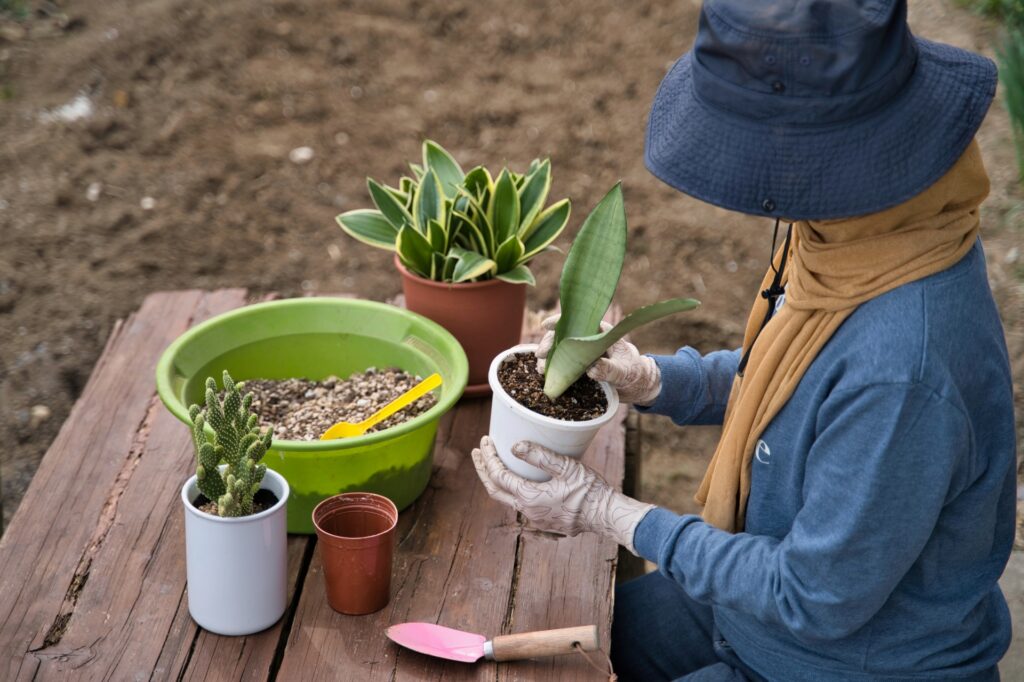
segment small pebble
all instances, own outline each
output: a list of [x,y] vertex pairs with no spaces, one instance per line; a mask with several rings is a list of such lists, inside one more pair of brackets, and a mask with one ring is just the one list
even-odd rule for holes
[[91,202],[97,202],[101,195],[103,186],[100,182],[93,182],[88,185],[86,192],[86,199]]
[[140,201],[140,206],[143,210],[148,211],[154,209],[156,203],[153,197],[145,196]]
[[42,404],[38,404],[31,407],[29,413],[29,426],[34,429],[42,423],[50,418],[52,413],[48,406]]
[[307,163],[313,159],[315,155],[314,150],[310,147],[306,146],[302,146],[292,149],[289,153],[289,160],[296,164],[303,164]]

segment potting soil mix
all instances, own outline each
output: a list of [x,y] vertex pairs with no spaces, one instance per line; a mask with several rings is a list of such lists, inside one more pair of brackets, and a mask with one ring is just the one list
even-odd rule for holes
[[501,385],[514,400],[531,410],[542,415],[568,421],[584,421],[596,418],[604,414],[607,408],[607,399],[600,385],[585,375],[578,380],[554,402],[543,393],[544,376],[538,372],[536,367],[537,359],[532,353],[518,353],[507,357],[498,370],[498,378]]

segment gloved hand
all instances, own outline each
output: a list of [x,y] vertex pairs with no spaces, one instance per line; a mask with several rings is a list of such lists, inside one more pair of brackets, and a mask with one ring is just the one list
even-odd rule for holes
[[510,471],[501,461],[489,436],[484,436],[478,448],[471,453],[478,475],[492,498],[514,508],[521,513],[538,529],[573,536],[585,531],[597,532],[614,540],[636,555],[633,539],[636,527],[654,505],[642,503],[615,490],[594,471],[577,460],[557,454],[539,445],[526,441],[519,442],[512,448],[515,456],[547,472],[552,478],[545,482],[530,481]]
[[[587,371],[587,375],[596,381],[606,381],[615,388],[623,402],[637,404],[643,406],[653,404],[661,390],[661,377],[659,368],[653,358],[641,355],[634,345],[624,340],[619,340],[611,346],[604,357],[598,359]],[[554,341],[554,331],[560,316],[554,315],[544,320],[541,325],[546,331],[535,352],[538,362],[538,371],[543,374],[546,360]],[[602,322],[601,327],[605,332],[612,327],[607,322]]]

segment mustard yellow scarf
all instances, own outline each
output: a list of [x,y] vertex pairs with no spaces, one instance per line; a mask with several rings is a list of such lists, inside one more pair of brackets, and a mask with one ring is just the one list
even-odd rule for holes
[[[743,376],[735,378],[726,411],[722,435],[697,494],[696,501],[704,506],[703,518],[714,526],[732,532],[743,531],[751,478],[751,465],[755,444],[767,426],[792,395],[807,368],[845,319],[862,303],[902,285],[944,270],[958,262],[975,244],[979,224],[978,207],[989,192],[989,183],[977,143],[973,141],[955,165],[935,184],[904,203],[880,212],[855,218],[794,223],[788,261],[785,304],[758,334],[770,303],[760,296],[756,299],[745,329],[744,348],[750,352]],[[774,273],[769,271],[761,288],[768,288]],[[783,254],[781,248],[776,257],[776,268]]]

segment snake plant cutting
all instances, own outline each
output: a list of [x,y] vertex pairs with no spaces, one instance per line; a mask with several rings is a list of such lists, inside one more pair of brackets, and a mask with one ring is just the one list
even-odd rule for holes
[[553,400],[566,391],[599,358],[618,340],[642,325],[671,314],[696,308],[700,303],[694,299],[674,298],[639,308],[628,315],[608,331],[601,331],[601,321],[610,305],[619,280],[625,255],[627,223],[620,183],[613,187],[586,219],[567,256],[560,280],[561,316],[556,327],[554,342],[545,367],[544,393]]
[[527,265],[538,254],[548,249],[567,224],[570,212],[570,200],[563,199],[545,207],[551,184],[550,160],[534,160],[524,175],[504,168],[495,179],[483,165],[464,173],[458,162],[439,144],[427,139],[422,146],[422,164],[409,164],[414,177],[402,177],[398,187],[385,186],[368,177],[367,184],[376,209],[352,210],[336,217],[341,228],[355,239],[375,247],[395,251],[404,267],[423,278],[444,282],[459,283],[497,278],[508,282],[534,284],[534,278]]

